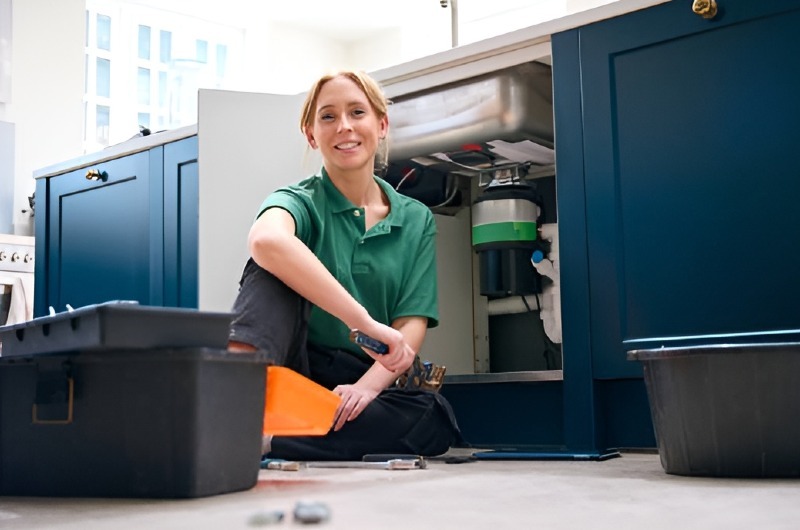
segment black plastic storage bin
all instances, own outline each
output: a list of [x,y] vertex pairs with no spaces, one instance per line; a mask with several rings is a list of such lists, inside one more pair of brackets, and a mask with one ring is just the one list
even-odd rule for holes
[[256,484],[260,465],[267,357],[265,353],[231,353],[219,349],[181,348],[115,350],[0,358],[0,494],[19,496],[148,497],[155,498],[198,497],[248,489]]
[[800,342],[783,343],[713,345],[637,350],[628,353],[628,359],[642,362],[660,457],[664,470],[669,474],[723,477],[800,477],[800,400]]

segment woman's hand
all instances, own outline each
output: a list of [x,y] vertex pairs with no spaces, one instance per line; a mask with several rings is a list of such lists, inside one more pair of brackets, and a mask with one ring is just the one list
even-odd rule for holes
[[333,430],[336,431],[340,430],[346,422],[354,420],[379,393],[378,391],[368,388],[360,387],[356,385],[339,385],[333,389],[333,392],[341,397],[341,400],[335,414]]
[[373,338],[387,345],[390,351],[385,354],[378,354],[367,348],[362,348],[371,358],[379,363],[391,372],[399,375],[404,372],[412,365],[416,352],[406,341],[403,333],[396,329],[373,321],[373,325],[366,328],[361,328],[361,331]]

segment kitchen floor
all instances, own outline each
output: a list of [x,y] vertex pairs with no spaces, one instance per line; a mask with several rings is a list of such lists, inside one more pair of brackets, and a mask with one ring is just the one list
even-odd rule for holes
[[[323,502],[330,510],[330,520],[315,526],[333,529],[483,529],[487,528],[592,529],[620,528],[681,529],[797,528],[800,520],[800,479],[720,479],[666,475],[656,454],[623,453],[621,457],[603,461],[476,461],[454,465],[432,460],[425,470],[303,469],[296,471],[263,470],[256,486],[248,491],[191,500],[0,498],[0,528],[33,529],[37,528],[94,530],[135,529],[225,529],[297,526],[291,515],[297,501]],[[286,513],[282,522],[270,523],[267,517],[276,510]]]

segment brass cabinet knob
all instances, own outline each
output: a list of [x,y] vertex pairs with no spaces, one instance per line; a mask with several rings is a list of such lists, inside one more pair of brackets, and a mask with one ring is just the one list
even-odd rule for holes
[[100,180],[105,181],[107,178],[107,173],[103,171],[96,169],[91,169],[86,172],[85,178],[88,180],[96,181]]
[[701,16],[706,19],[713,19],[717,15],[718,11],[717,2],[714,0],[694,0],[692,7],[694,13]]

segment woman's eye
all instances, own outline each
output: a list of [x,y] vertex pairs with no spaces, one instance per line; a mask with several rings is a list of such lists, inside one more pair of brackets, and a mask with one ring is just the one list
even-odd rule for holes
[[362,109],[355,109],[353,112],[354,115],[359,116],[366,114],[366,113],[367,112]]
[[333,119],[333,115],[329,114],[325,114],[320,116],[320,119],[324,121],[329,121]]

